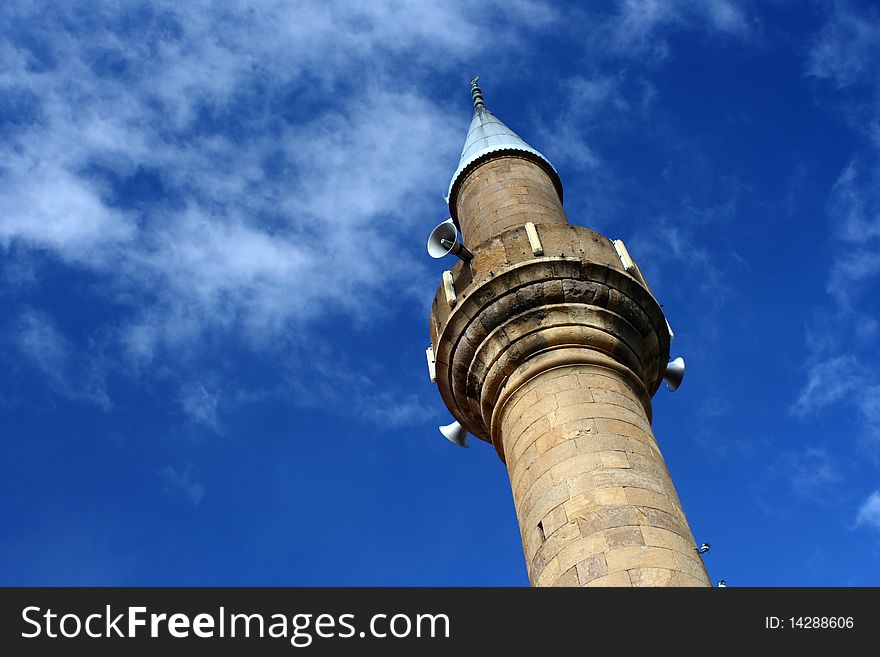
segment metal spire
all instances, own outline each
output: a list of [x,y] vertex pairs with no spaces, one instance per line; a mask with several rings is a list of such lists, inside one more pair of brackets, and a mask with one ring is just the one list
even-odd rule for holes
[[473,98],[474,107],[476,111],[486,110],[486,106],[483,99],[482,92],[478,84],[479,76],[475,76],[470,80],[471,87],[471,91]]
[[456,185],[463,177],[465,173],[490,156],[504,152],[514,152],[538,163],[545,169],[553,182],[562,199],[562,186],[557,173],[552,165],[546,157],[528,144],[490,112],[484,102],[482,91],[478,83],[478,76],[474,76],[470,82],[474,108],[474,112],[457,169],[453,175],[446,199],[449,203],[452,219],[457,219],[455,204]]

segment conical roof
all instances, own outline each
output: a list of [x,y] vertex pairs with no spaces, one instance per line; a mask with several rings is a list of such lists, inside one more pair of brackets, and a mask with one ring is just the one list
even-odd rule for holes
[[458,166],[452,177],[447,198],[453,218],[455,218],[455,193],[457,183],[464,179],[464,174],[489,156],[503,152],[516,152],[527,156],[545,169],[553,181],[561,200],[562,196],[562,185],[556,170],[545,156],[529,145],[487,109],[483,100],[482,93],[475,76],[471,83],[474,106],[474,114],[467,135]]

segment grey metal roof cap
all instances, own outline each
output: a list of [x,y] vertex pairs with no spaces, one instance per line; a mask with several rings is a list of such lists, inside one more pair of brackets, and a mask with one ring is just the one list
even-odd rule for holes
[[453,218],[455,218],[454,198],[453,193],[457,183],[471,166],[487,156],[496,153],[513,151],[528,154],[540,164],[544,164],[562,198],[561,182],[555,169],[545,156],[530,146],[488,110],[483,101],[482,94],[474,79],[471,83],[475,109],[460,159],[458,167],[452,177],[447,196]]

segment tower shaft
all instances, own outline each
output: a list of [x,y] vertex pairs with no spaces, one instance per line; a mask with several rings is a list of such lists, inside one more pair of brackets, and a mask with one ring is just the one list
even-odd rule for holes
[[511,396],[499,416],[501,440],[520,526],[530,582],[537,586],[703,586],[709,583],[680,503],[644,410],[624,376],[602,365],[576,364],[545,370],[528,380]]
[[661,309],[635,265],[624,265],[612,241],[594,231],[570,224],[563,209],[561,183],[551,164],[488,112],[480,94],[462,160],[450,187],[449,204],[474,259],[452,267],[452,289],[441,284],[431,310],[431,336],[438,390],[455,418],[472,434],[493,444],[508,470],[530,581],[534,586],[710,586],[709,580],[651,426],[651,397],[661,383],[669,355],[669,329]]
[[568,224],[559,196],[550,179],[542,168],[530,160],[514,157],[503,157],[491,160],[482,165],[479,176],[468,175],[462,183],[457,195],[459,217],[465,244],[479,244],[512,228],[521,227],[528,221],[539,223]]

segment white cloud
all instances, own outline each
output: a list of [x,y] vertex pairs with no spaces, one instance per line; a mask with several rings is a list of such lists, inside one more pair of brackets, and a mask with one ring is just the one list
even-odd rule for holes
[[857,400],[857,406],[867,428],[867,436],[874,441],[880,440],[880,384],[867,385],[860,393]]
[[[416,229],[419,209],[440,196],[463,129],[388,68],[393,55],[429,64],[442,52],[444,64],[477,51],[483,41],[475,36],[491,12],[462,5],[434,5],[416,2],[301,4],[263,3],[257,12],[238,5],[155,3],[147,7],[143,25],[125,25],[125,16],[97,6],[100,18],[80,17],[78,10],[55,7],[40,20],[54,67],[34,73],[29,44],[3,38],[3,54],[11,55],[1,83],[31,90],[40,101],[39,117],[0,146],[4,162],[4,189],[0,197],[0,246],[48,250],[63,261],[110,277],[117,293],[147,292],[156,303],[133,314],[122,338],[135,356],[155,354],[155,343],[194,339],[205,328],[242,328],[255,340],[277,333],[290,322],[309,318],[330,304],[356,309],[363,294],[391,281],[418,278],[420,268],[415,257],[385,258],[405,231]],[[165,192],[144,208],[117,202],[114,189],[144,170],[154,172]],[[123,77],[106,76],[97,62],[118,61]],[[362,247],[382,241],[385,248],[378,254]],[[293,122],[282,119],[285,111],[300,113]],[[521,12],[535,11],[530,4],[520,3]],[[268,170],[273,157],[281,171]]]
[[423,425],[430,423],[436,414],[436,403],[427,403],[415,394],[394,394],[383,392],[369,394],[357,400],[358,407],[362,409],[373,422],[384,428],[395,428],[404,426]]
[[726,0],[621,0],[618,4],[618,14],[614,17],[615,29],[611,32],[614,46],[621,51],[639,51],[659,59],[669,55],[669,46],[665,39],[666,33],[671,30],[695,27],[716,33],[728,34],[741,37],[747,34],[750,28],[747,16],[737,3]]
[[83,358],[59,330],[48,315],[29,308],[17,316],[12,335],[13,341],[25,363],[42,374],[53,391],[69,399],[84,401],[95,405],[103,410],[109,410],[111,402],[106,390],[102,361],[97,357],[90,361]]
[[857,360],[853,355],[843,355],[813,365],[809,370],[806,383],[792,409],[795,414],[805,416],[819,411],[830,405],[855,394],[864,386],[865,381]]
[[555,162],[564,163],[573,169],[591,169],[594,176],[603,162],[590,146],[590,139],[595,132],[618,128],[631,123],[634,116],[643,116],[650,106],[655,94],[653,86],[645,80],[638,78],[633,80],[624,72],[614,76],[606,75],[578,76],[565,80],[560,86],[558,96],[553,99],[552,120],[541,120],[537,126],[536,143],[541,143],[541,150]]
[[[68,387],[73,369],[96,369],[81,360],[107,352],[131,373],[158,372],[180,379],[180,405],[196,423],[218,430],[216,394],[190,380],[183,363],[197,357],[207,334],[228,336],[257,351],[277,349],[280,341],[314,340],[307,323],[328,311],[347,314],[355,324],[371,321],[384,294],[413,300],[413,311],[420,311],[433,286],[419,251],[401,245],[433,224],[466,127],[466,118],[444,110],[420,91],[427,74],[456,70],[464,99],[469,71],[458,68],[488,44],[480,35],[492,25],[493,45],[500,57],[522,31],[545,27],[554,16],[531,1],[508,4],[389,2],[260,3],[258,10],[243,3],[145,3],[134,9],[92,4],[86,10],[62,5],[6,4],[0,41],[0,93],[25,99],[14,131],[0,139],[0,248],[28,278],[5,268],[5,283],[37,285],[39,262],[47,256],[97,277],[91,293],[112,307],[113,324],[97,327],[100,342],[74,346],[89,356],[65,357],[74,348],[58,329],[31,323],[19,341],[57,389]],[[39,30],[18,30],[18,21],[39,25]],[[148,194],[140,189],[146,176],[156,187]],[[48,337],[54,337],[57,352],[53,357]]]
[[[418,394],[409,391],[402,385],[387,385],[384,374],[369,367],[352,367],[345,355],[329,347],[317,349],[306,362],[298,362],[288,366],[287,387],[295,392],[299,405],[310,406],[346,407],[350,412],[381,429],[418,425],[422,425],[437,417],[437,406],[434,400],[426,401]],[[427,376],[427,369],[417,374]]]
[[[866,284],[880,273],[880,252],[870,250],[863,248],[855,248],[838,256],[833,262],[827,286],[828,293],[844,308],[849,308],[863,290]],[[869,317],[867,321],[873,321]]]
[[833,3],[828,20],[819,32],[807,56],[807,73],[831,85],[817,85],[819,102],[829,107],[847,122],[855,133],[866,137],[839,175],[830,192],[827,211],[832,237],[829,250],[833,257],[825,288],[833,303],[807,329],[807,342],[811,352],[806,383],[791,410],[803,418],[839,403],[855,410],[870,448],[880,444],[880,382],[875,372],[863,363],[874,361],[878,319],[874,300],[880,265],[880,137],[880,80],[876,72],[876,62],[880,54],[880,19],[876,13],[862,12],[846,2]]
[[63,370],[66,366],[68,358],[69,346],[64,338],[46,316],[32,311],[28,311],[19,316],[17,331],[17,343],[22,353],[30,359],[38,368],[55,379],[63,379]]
[[832,190],[829,206],[829,212],[834,221],[834,225],[841,239],[850,242],[861,243],[880,236],[880,167],[878,163],[864,171],[864,166],[853,160],[842,171]]
[[880,57],[880,22],[876,15],[868,16],[853,10],[848,2],[836,2],[833,6],[832,16],[820,32],[808,58],[808,73],[818,77],[828,79],[841,88],[876,77],[877,62]]
[[852,409],[860,422],[866,446],[873,452],[880,443],[880,381],[875,373],[864,366],[863,360],[852,354],[833,356],[826,360],[817,362],[809,368],[806,383],[800,392],[798,398],[789,411],[803,419],[816,415],[826,409],[838,405]]
[[168,491],[173,493],[182,495],[187,502],[193,506],[198,506],[204,497],[206,492],[204,486],[200,483],[191,479],[190,469],[188,468],[181,473],[169,465],[164,468],[158,473],[165,483]]
[[182,408],[189,418],[196,423],[204,426],[218,433],[221,431],[221,427],[218,410],[220,400],[218,394],[201,383],[191,383],[184,386],[180,392],[179,401]]
[[793,490],[799,495],[823,504],[828,502],[830,498],[835,497],[838,484],[843,480],[843,476],[828,451],[823,448],[810,447],[799,453],[789,454],[782,459],[780,466],[782,470],[788,478]]
[[876,529],[880,529],[880,489],[870,494],[859,507],[856,518],[856,524],[869,527]]
[[[522,49],[527,35],[551,29],[562,17],[541,2],[431,3],[415,1],[291,3],[175,3],[162,0],[137,6],[6,3],[0,47],[0,94],[20,99],[15,129],[0,140],[0,251],[14,255],[20,271],[32,271],[45,256],[98,278],[93,293],[112,306],[113,326],[100,326],[101,346],[77,345],[125,362],[127,372],[141,372],[169,362],[188,385],[182,363],[196,355],[207,334],[229,335],[258,351],[308,333],[308,322],[330,311],[344,313],[355,322],[371,321],[365,305],[388,294],[415,299],[412,310],[420,312],[434,285],[411,238],[433,225],[457,155],[467,121],[424,94],[425,79],[456,76],[464,96],[471,63],[491,45],[494,62]],[[735,4],[720,0],[708,4],[679,2],[669,9],[655,2],[622,2],[607,25],[622,41],[660,38],[665,30],[684,23],[735,34],[746,19]],[[651,101],[652,88],[637,80],[622,92],[619,80],[599,77],[572,80],[571,99],[590,122],[590,108],[605,103],[617,112],[639,112]],[[571,158],[595,162],[587,141],[563,134]]]

